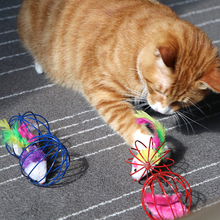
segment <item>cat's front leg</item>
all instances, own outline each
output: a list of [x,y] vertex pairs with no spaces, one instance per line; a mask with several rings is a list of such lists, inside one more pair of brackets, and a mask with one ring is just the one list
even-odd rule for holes
[[97,109],[99,113],[106,122],[118,133],[124,138],[128,145],[134,146],[135,140],[138,140],[142,142],[147,146],[149,145],[149,141],[152,134],[145,125],[139,125],[137,124],[134,116],[135,112],[133,106],[129,103],[123,100],[123,98],[118,94],[104,91],[95,92],[94,91],[86,95],[92,105]]

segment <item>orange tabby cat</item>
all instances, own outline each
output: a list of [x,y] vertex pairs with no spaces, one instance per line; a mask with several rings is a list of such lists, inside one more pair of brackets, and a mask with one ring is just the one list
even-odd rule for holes
[[66,86],[77,90],[83,93],[91,104],[95,107],[106,122],[116,131],[123,136],[129,145],[133,144],[134,140],[147,141],[151,135],[150,131],[144,126],[138,126],[135,121],[133,105],[126,101],[130,98],[145,99],[154,110],[164,114],[171,114],[177,111],[182,107],[193,104],[203,99],[210,90],[220,93],[220,60],[218,56],[218,51],[204,32],[191,24],[182,20],[169,8],[153,0],[70,0],[23,0],[18,19],[18,27],[20,38],[25,47],[34,56],[36,71],[40,73],[45,72],[53,80]]

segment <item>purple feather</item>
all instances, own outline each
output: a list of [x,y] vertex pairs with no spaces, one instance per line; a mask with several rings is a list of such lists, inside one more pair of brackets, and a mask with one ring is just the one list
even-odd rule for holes
[[21,163],[23,163],[22,165],[24,169],[27,168],[28,165],[32,162],[36,163],[40,161],[42,158],[42,161],[46,161],[46,157],[44,157],[45,155],[43,151],[40,149],[36,147],[38,146],[32,145],[27,149],[30,151],[24,150],[23,153],[21,155]]

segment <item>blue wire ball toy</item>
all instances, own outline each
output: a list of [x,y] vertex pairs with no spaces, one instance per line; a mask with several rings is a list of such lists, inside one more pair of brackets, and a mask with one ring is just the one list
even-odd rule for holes
[[57,138],[50,133],[49,125],[46,119],[40,115],[29,112],[27,112],[22,115],[12,116],[8,123],[5,119],[0,121],[0,126],[2,130],[3,143],[5,144],[6,148],[10,154],[19,159],[20,169],[21,167],[21,172],[25,177],[29,178],[31,183],[36,185],[43,186],[48,186],[52,184],[56,183],[62,179],[68,168],[70,163],[70,157],[66,147],[62,145],[58,138]]
[[[28,133],[29,133],[29,137],[21,137],[24,138],[29,139],[29,140],[35,136],[39,136],[45,134],[50,133],[49,125],[46,119],[42,116],[38,114],[35,114],[29,111],[30,112],[27,112],[22,115],[19,114],[11,117],[8,123],[11,129],[14,129],[14,132],[18,132],[16,130],[20,128],[20,131],[23,130],[23,134],[25,129],[27,134]],[[9,145],[6,141],[5,145],[8,152],[13,156],[17,158],[20,156],[23,150],[23,148],[18,146],[15,144]],[[4,139],[4,131],[3,133],[3,141]],[[31,134],[33,135],[30,139]],[[15,129],[13,128],[17,127],[17,129]],[[19,137],[19,134],[15,134],[18,135]]]
[[52,184],[56,183],[62,179],[68,168],[70,163],[70,157],[68,152],[65,146],[63,146],[57,138],[50,134],[45,134],[47,135],[42,135],[38,136],[34,142],[26,147],[23,151],[19,158],[19,162],[21,169],[23,175],[30,179],[31,183],[42,186],[48,186]]

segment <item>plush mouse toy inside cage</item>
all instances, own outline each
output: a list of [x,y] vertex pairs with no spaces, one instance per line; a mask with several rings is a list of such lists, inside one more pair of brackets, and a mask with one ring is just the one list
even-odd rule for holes
[[65,146],[63,146],[57,138],[50,134],[45,135],[41,135],[37,137],[36,136],[36,140],[26,147],[22,152],[19,159],[19,163],[21,168],[21,171],[23,175],[30,179],[33,184],[47,186],[55,183],[62,179],[70,163],[70,157],[68,152]]

